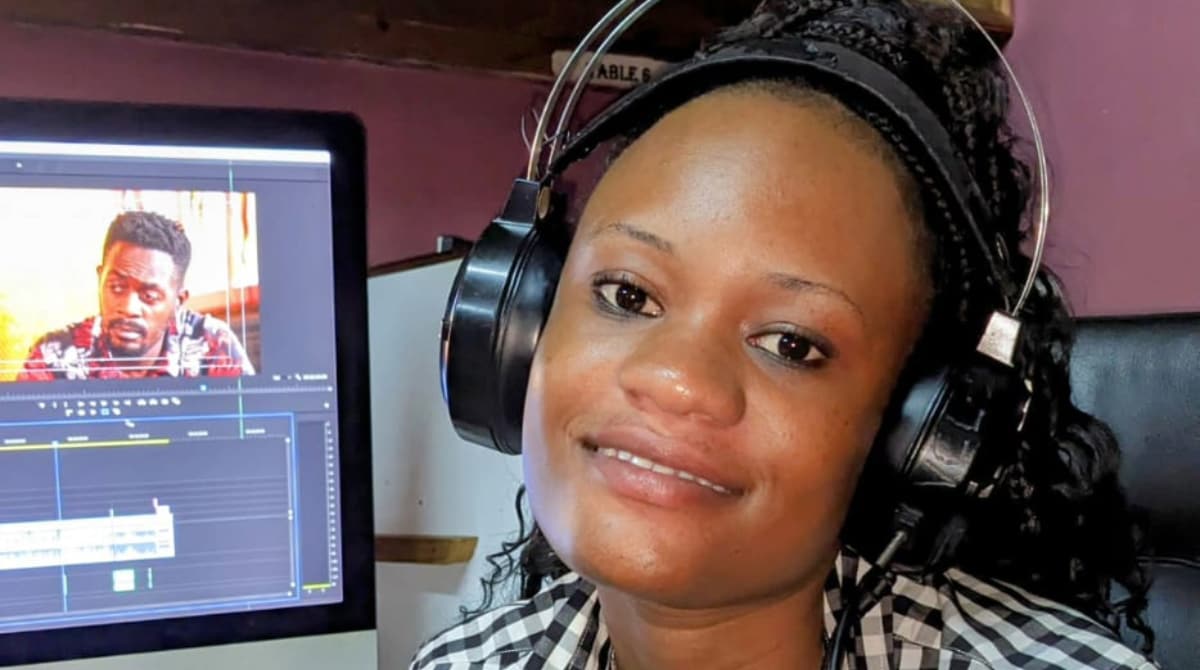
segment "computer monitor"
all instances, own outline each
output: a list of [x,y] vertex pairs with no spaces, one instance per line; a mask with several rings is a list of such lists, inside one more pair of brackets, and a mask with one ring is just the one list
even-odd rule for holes
[[355,118],[340,114],[33,101],[0,101],[0,666],[371,630],[375,619],[366,307],[364,132]]

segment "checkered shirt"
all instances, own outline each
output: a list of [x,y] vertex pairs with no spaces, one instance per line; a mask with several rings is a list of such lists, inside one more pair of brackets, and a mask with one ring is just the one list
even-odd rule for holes
[[[899,574],[890,593],[862,617],[858,636],[842,664],[846,670],[1154,670],[1158,667],[1125,645],[1105,628],[1076,611],[1008,584],[980,579],[952,569],[931,585]],[[487,670],[511,668],[561,670],[608,670],[609,639],[596,593],[588,582],[573,572],[557,580],[529,600],[494,609],[436,635],[418,651],[409,670]],[[853,574],[860,580],[870,565],[843,551],[827,583],[825,597],[825,631],[831,635],[841,608],[839,585],[844,574]]]

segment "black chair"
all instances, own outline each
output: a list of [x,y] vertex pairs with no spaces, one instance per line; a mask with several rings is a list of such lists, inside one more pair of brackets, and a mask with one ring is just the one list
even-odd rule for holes
[[1200,667],[1200,544],[1200,314],[1183,315],[1081,319],[1072,365],[1074,401],[1083,409],[1106,421],[1118,436],[1123,453],[1122,478],[1131,502],[1146,511],[1154,557],[1147,559],[1153,581],[1147,618],[1157,634],[1155,657],[1165,670],[1187,670]]

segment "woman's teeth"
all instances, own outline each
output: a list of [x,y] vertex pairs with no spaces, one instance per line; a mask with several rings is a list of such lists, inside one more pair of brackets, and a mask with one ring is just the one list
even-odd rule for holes
[[695,483],[722,494],[732,493],[729,489],[686,471],[671,468],[642,457],[634,455],[626,451],[612,448],[598,448],[596,452],[605,457],[614,458],[640,468],[664,475],[674,476],[685,481]]

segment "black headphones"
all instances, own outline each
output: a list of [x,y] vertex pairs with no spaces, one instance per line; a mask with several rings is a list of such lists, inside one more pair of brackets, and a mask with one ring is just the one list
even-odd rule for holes
[[[872,460],[884,462],[901,501],[893,517],[894,535],[861,582],[847,590],[834,634],[827,640],[824,668],[839,667],[853,623],[891,586],[891,561],[916,531],[928,505],[954,506],[945,496],[957,496],[960,501],[987,498],[1007,474],[1012,443],[1020,438],[1033,390],[1023,362],[1017,360],[1022,330],[1019,315],[1038,277],[1049,215],[1045,157],[1032,107],[996,44],[992,43],[1023,101],[1038,151],[1041,204],[1033,260],[1018,297],[1003,240],[989,239],[980,223],[989,219],[988,207],[972,175],[938,118],[911,88],[880,64],[837,44],[799,39],[758,40],[720,49],[676,67],[618,100],[575,135],[559,156],[555,155],[586,81],[615,39],[659,0],[620,0],[576,48],[551,90],[531,149],[527,178],[517,179],[502,212],[486,229],[460,267],[446,309],[441,332],[442,391],[457,431],[465,439],[510,454],[520,453],[524,403],[532,360],[553,300],[569,242],[563,215],[565,198],[554,191],[553,180],[603,142],[706,91],[742,80],[769,78],[798,79],[834,97],[859,114],[884,119],[913,162],[910,166],[970,233],[971,249],[984,264],[997,300],[974,353],[963,360],[925,351],[913,357],[897,386],[876,439]],[[580,76],[564,108],[540,178],[537,171],[550,116],[575,65],[593,41],[628,10],[628,14],[603,39]]]
[[1016,439],[1028,405],[1029,388],[1015,360],[1021,324],[1009,312],[1015,290],[999,240],[990,241],[977,222],[986,218],[988,209],[968,169],[936,116],[907,85],[882,66],[840,45],[811,41],[763,41],[722,49],[669,72],[620,99],[578,133],[541,179],[517,179],[501,213],[485,230],[461,266],[452,288],[442,326],[441,387],[457,432],[467,440],[510,454],[520,453],[524,401],[532,359],[552,303],[569,242],[562,216],[564,198],[553,191],[553,177],[644,115],[668,109],[698,93],[746,78],[798,77],[860,111],[886,115],[927,170],[967,229],[997,291],[999,304],[980,341],[979,353],[964,361],[928,361],[907,371],[895,394],[876,443],[901,485],[984,498],[1003,477],[1006,463],[987,445]]

